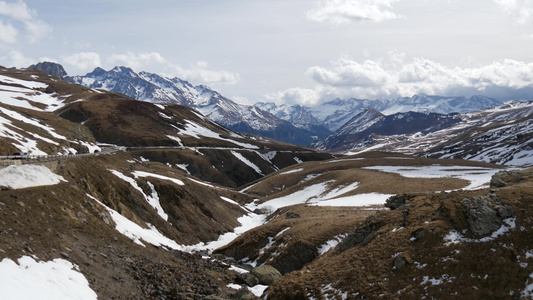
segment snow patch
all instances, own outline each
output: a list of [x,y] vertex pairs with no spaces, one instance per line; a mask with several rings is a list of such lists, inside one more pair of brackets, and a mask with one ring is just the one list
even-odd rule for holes
[[491,178],[496,172],[501,171],[500,169],[493,169],[480,167],[464,166],[452,166],[432,165],[430,166],[375,166],[365,167],[362,169],[367,169],[376,170],[384,172],[395,173],[405,177],[414,178],[455,178],[464,179],[470,181],[470,184],[462,189],[473,190],[487,188]]
[[244,163],[250,167],[257,173],[263,176],[265,176],[264,175],[259,167],[249,160],[247,159],[241,154],[237,152],[232,150],[231,153],[237,158]]
[[141,240],[156,246],[164,246],[171,249],[185,251],[184,247],[160,233],[154,226],[147,224],[149,228],[144,228],[126,218],[116,211],[110,208],[91,195],[87,194],[87,196],[97,202],[107,210],[115,224],[115,229],[120,233],[129,238],[137,244],[145,246]]
[[318,206],[335,206],[358,207],[376,205],[383,205],[389,197],[393,196],[392,194],[370,193],[365,193],[361,194],[358,194],[351,196],[342,197],[328,200],[323,200],[319,202],[314,203],[313,205]]
[[460,233],[455,230],[451,230],[443,239],[447,242],[443,245],[448,246],[452,244],[457,244],[463,242],[469,243],[473,242],[477,243],[482,242],[487,242],[492,241],[501,236],[505,234],[511,230],[516,228],[516,218],[510,218],[503,220],[505,224],[503,224],[499,229],[495,231],[489,236],[482,238],[478,239],[468,238],[465,237]]
[[46,299],[67,300],[71,299],[88,300],[98,299],[96,293],[91,289],[87,280],[83,274],[79,272],[79,267],[63,259],[55,259],[51,261],[37,261],[35,257],[24,256],[19,258],[17,263],[7,257],[0,262],[0,299]]
[[[168,220],[168,215],[166,214],[161,206],[157,193],[151,184],[147,181],[152,189],[152,195],[146,195],[142,189],[138,184],[136,180],[121,173],[115,170],[108,170],[116,176],[130,184],[131,186],[142,194],[147,202],[155,209],[159,216],[165,220]],[[160,179],[168,179],[172,181],[176,180],[178,184],[183,185],[183,182],[176,179],[170,178],[164,176],[143,172],[137,171],[132,173],[136,178],[140,177],[151,176],[157,178],[164,177]]]
[[0,186],[5,186],[14,189],[20,189],[30,187],[53,185],[60,183],[61,181],[66,182],[66,181],[62,176],[52,173],[47,167],[40,165],[33,165],[28,164],[19,166],[11,165],[0,170]]
[[283,172],[278,175],[282,175],[296,173],[304,170],[303,168],[299,168],[297,169],[291,170],[284,172]]

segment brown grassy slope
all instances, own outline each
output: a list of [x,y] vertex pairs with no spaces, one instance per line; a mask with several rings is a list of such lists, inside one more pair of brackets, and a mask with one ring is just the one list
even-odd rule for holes
[[[357,155],[338,158],[320,162],[308,162],[296,165],[278,172],[271,174],[260,180],[249,185],[254,185],[245,191],[252,195],[262,196],[261,200],[265,201],[271,198],[287,195],[306,186],[316,183],[331,180],[335,180],[333,187],[358,182],[360,183],[355,193],[364,193],[375,192],[389,194],[428,192],[458,189],[466,186],[469,182],[456,178],[446,178],[432,179],[403,177],[397,174],[380,172],[375,170],[361,169],[370,166],[413,166],[448,165],[452,166],[457,165],[465,166],[465,171],[469,166],[495,168],[501,168],[497,165],[461,160],[444,160],[428,159],[383,152],[368,152]],[[303,169],[304,170],[283,174],[289,171]],[[309,176],[315,177],[306,181],[301,182]]]
[[[268,299],[305,299],[311,296],[315,298],[326,297],[340,299],[342,293],[352,298],[420,299],[424,297],[443,299],[454,297],[477,299],[519,299],[533,271],[533,259],[525,254],[533,250],[533,241],[530,237],[533,232],[533,222],[528,214],[533,208],[533,179],[530,175],[520,180],[526,180],[494,191],[504,203],[513,206],[516,216],[516,227],[506,234],[488,242],[479,242],[479,238],[471,235],[465,215],[466,209],[460,204],[460,200],[487,194],[488,190],[458,192],[418,195],[407,202],[410,206],[407,210],[380,211],[352,230],[366,237],[366,242],[354,245],[345,240],[345,244],[313,261],[302,270],[287,274],[270,287],[268,293]],[[451,230],[455,230],[474,240],[447,245],[444,238]],[[395,268],[394,263],[397,257],[402,257],[405,264]]]
[[[116,231],[106,211],[85,194],[89,192],[132,218],[133,214],[140,214],[133,220],[141,221],[143,217],[141,211],[142,201],[135,202],[138,207],[131,207],[129,203],[117,202],[139,199],[135,192],[126,188],[118,181],[96,170],[90,175],[74,168],[72,161],[58,166],[58,170],[71,182],[49,186],[0,191],[0,259],[9,258],[16,260],[24,255],[33,255],[43,261],[62,258],[76,264],[100,299],[144,299],[179,298],[183,299],[204,298],[210,295],[217,295],[227,299],[225,285],[233,280],[234,274],[221,265],[204,260],[199,257],[175,251],[169,251],[149,245],[143,247],[136,244]],[[196,234],[186,239],[193,241],[199,239]],[[172,233],[171,229],[160,228],[166,233]],[[190,225],[201,231],[202,225]],[[95,161],[80,161],[81,164],[89,164]],[[68,175],[69,171],[77,177],[71,179]],[[121,191],[125,193],[122,197],[127,199],[119,199]]]
[[178,135],[178,131],[184,129],[187,124],[186,119],[221,135],[224,138],[230,138],[230,131],[198,115],[188,108],[179,105],[165,104],[163,109],[151,103],[135,100],[120,94],[112,93],[103,93],[92,96],[86,100],[70,104],[57,111],[60,116],[78,123],[83,122],[94,134],[98,141],[108,143],[134,147],[139,146],[177,146],[181,144],[167,136],[179,136],[184,145],[191,146],[233,147],[237,148],[241,147],[230,142],[208,137],[197,138],[186,135]]
[[[58,173],[78,187],[142,226],[146,223],[156,226],[163,234],[181,244],[192,244],[214,240],[221,234],[231,230],[240,223],[235,220],[244,213],[241,208],[220,199],[220,195],[243,202],[242,196],[223,188],[214,188],[199,184],[188,179],[181,170],[176,170],[155,162],[143,162],[135,159],[128,153],[118,152],[112,155],[100,155],[95,157],[67,160],[58,168]],[[158,194],[161,205],[168,216],[168,222],[164,221],[148,203],[142,194],[125,181],[111,173],[110,169],[115,170],[133,179],[132,171],[140,171],[157,174],[181,180],[185,185],[178,185],[170,181],[153,177],[140,177],[135,180],[145,194],[151,195],[152,191],[147,182],[153,185]]]
[[[324,182],[330,182],[329,189],[357,182],[359,187],[343,196],[374,192],[388,194],[397,194],[410,193],[421,199],[432,193],[465,187],[469,182],[463,179],[451,178],[408,178],[395,174],[363,169],[361,167],[396,165],[408,168],[413,166],[446,165],[464,165],[466,170],[473,166],[499,168],[499,166],[458,160],[440,160],[426,159],[388,153],[366,153],[355,157],[346,157],[320,162],[306,162],[267,176],[251,185],[245,192],[255,196],[264,196],[257,202],[264,202],[271,199],[290,195],[308,186]],[[244,262],[266,263],[275,267],[283,274],[302,269],[307,264],[319,257],[319,249],[329,240],[335,239],[339,240],[358,226],[368,217],[377,214],[372,208],[344,207],[323,207],[307,206],[303,204],[286,207],[272,213],[267,223],[242,235],[230,244],[217,250],[218,253],[233,257]],[[303,180],[310,175],[321,175],[305,181]]]

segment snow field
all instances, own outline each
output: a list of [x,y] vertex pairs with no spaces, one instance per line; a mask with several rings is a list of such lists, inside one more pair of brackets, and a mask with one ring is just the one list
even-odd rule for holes
[[272,199],[260,204],[253,202],[245,206],[251,210],[259,209],[273,211],[283,207],[299,204],[306,204],[316,206],[343,206],[360,207],[372,205],[379,205],[384,204],[387,199],[393,195],[376,193],[358,194],[351,196],[339,197],[342,195],[353,191],[357,188],[358,184],[356,181],[350,184],[340,185],[332,189],[328,188],[334,183],[333,179],[329,181],[323,182],[307,186],[300,190],[288,195]]
[[463,188],[467,190],[474,190],[488,187],[491,177],[502,169],[493,169],[480,167],[464,166],[452,166],[433,165],[429,166],[378,166],[364,167],[364,169],[378,170],[384,172],[395,173],[405,177],[414,178],[447,178],[445,177],[464,179],[470,181],[469,185]]
[[115,229],[120,233],[129,238],[137,244],[145,246],[142,241],[149,243],[156,246],[164,246],[171,249],[184,251],[184,247],[178,244],[174,241],[166,237],[158,231],[155,227],[148,224],[148,228],[144,228],[126,218],[116,211],[110,208],[94,197],[88,194],[86,195],[102,206],[107,210],[115,224]]
[[24,256],[19,258],[17,263],[10,259],[6,258],[0,262],[0,299],[43,299],[66,300],[74,299],[85,300],[90,300],[97,299],[96,293],[89,287],[89,283],[82,273],[79,272],[78,266],[74,265],[68,261],[61,259],[56,259],[46,262],[36,260],[36,257]]
[[[15,84],[22,85],[22,87],[11,86],[2,84],[2,93],[0,93],[0,102],[10,105],[34,110],[47,111],[51,112],[64,106],[62,99],[36,90],[37,89],[44,89],[49,85],[39,82],[22,80],[0,75],[0,82],[14,83]],[[44,104],[48,107],[41,109],[31,104],[31,102]]]
[[20,189],[30,187],[53,185],[60,183],[62,181],[66,182],[66,180],[61,176],[55,174],[46,167],[41,165],[36,165],[26,164],[17,166],[13,165],[0,169],[0,186],[5,186],[14,189]]

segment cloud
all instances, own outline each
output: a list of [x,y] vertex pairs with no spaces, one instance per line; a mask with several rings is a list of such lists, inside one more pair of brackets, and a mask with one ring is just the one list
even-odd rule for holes
[[273,93],[265,96],[266,100],[270,102],[274,102],[277,104],[296,104],[307,105],[311,106],[317,104],[321,99],[323,88],[321,87],[317,87],[314,89],[296,88],[292,88],[282,92]]
[[400,17],[392,11],[392,4],[400,0],[321,0],[314,8],[307,12],[307,17],[312,20],[320,22],[325,22],[338,25],[340,24],[365,21],[378,22],[397,18]]
[[52,27],[46,23],[38,19],[35,11],[28,8],[26,4],[22,1],[12,2],[0,1],[0,16],[8,20],[0,20],[0,43],[14,44],[18,42],[17,38],[20,31],[25,31],[29,42],[34,43],[38,41],[47,35],[52,32]]
[[4,56],[0,56],[0,65],[2,65],[6,67],[11,67],[22,68],[27,67],[37,62],[33,59],[28,57],[25,57],[21,52],[12,50],[8,52],[8,54]]
[[239,74],[226,71],[218,70],[214,70],[208,69],[208,63],[204,61],[199,61],[192,65],[188,68],[184,68],[178,65],[173,66],[174,71],[178,77],[193,82],[199,82],[205,84],[216,84],[220,83],[225,84],[234,84],[239,82],[240,78]]
[[503,8],[505,12],[519,24],[524,24],[528,22],[533,16],[533,0],[493,0]]
[[106,62],[114,66],[126,66],[137,70],[147,65],[154,63],[164,63],[166,62],[165,58],[156,52],[144,53],[134,53],[129,51],[123,54],[114,54],[107,58]]
[[52,32],[52,27],[45,23],[45,22],[38,20],[32,20],[30,21],[26,21],[25,24],[28,34],[28,38],[30,42],[31,43],[35,43],[42,39],[48,35]]
[[7,24],[0,20],[0,43],[5,44],[15,44],[17,41],[18,31],[15,27],[8,23]]
[[330,68],[316,66],[309,68],[306,74],[318,83],[317,87],[311,90],[294,88],[266,96],[269,100],[277,102],[285,101],[289,103],[312,104],[337,98],[366,98],[370,99],[403,97],[421,93],[448,96],[462,96],[483,95],[504,100],[532,98],[531,91],[533,91],[533,64],[509,59],[500,60],[487,65],[474,68],[450,67],[425,58],[413,58],[407,61],[404,54],[392,53],[388,56],[380,59],[360,62],[344,58],[335,61]]
[[70,65],[75,68],[85,71],[92,71],[96,67],[101,66],[101,59],[99,54],[94,52],[82,52],[71,55],[62,57],[62,61]]
[[35,13],[29,9],[26,4],[22,1],[18,1],[14,3],[9,3],[5,1],[0,1],[0,14],[19,21],[31,20]]

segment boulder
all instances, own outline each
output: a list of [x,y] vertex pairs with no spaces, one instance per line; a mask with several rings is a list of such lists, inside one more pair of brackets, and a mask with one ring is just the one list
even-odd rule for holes
[[286,219],[289,219],[300,218],[300,215],[296,213],[292,212],[287,212],[286,215]]
[[272,261],[271,265],[279,271],[282,275],[302,268],[308,263],[315,259],[318,255],[318,252],[316,246],[306,244],[298,240],[297,242],[290,244]]
[[262,265],[264,266],[257,267],[253,269],[252,268],[251,274],[255,276],[259,281],[259,283],[265,285],[269,285],[282,276],[280,272],[275,268],[269,265]]
[[250,273],[241,273],[236,276],[237,282],[245,284],[250,287],[252,287],[258,284],[259,284],[259,279],[254,275]]
[[466,209],[466,215],[469,226],[472,233],[477,236],[482,236],[487,235],[500,228],[504,224],[503,220],[511,217],[515,214],[513,208],[509,205],[503,204],[496,194],[489,194],[489,195],[477,197],[472,199],[466,198],[461,201],[461,203]]

